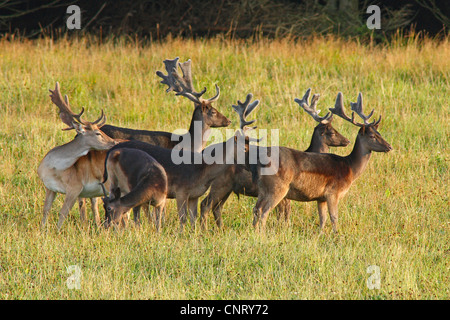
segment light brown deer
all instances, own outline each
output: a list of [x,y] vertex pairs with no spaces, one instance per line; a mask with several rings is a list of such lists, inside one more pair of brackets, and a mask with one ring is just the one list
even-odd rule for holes
[[[221,228],[223,224],[221,214],[222,209],[226,201],[232,192],[238,195],[242,195],[254,197],[258,197],[258,189],[257,184],[252,182],[252,174],[241,165],[234,165],[229,165],[229,169],[221,176],[216,179],[211,186],[211,189],[208,195],[201,203],[201,212],[200,219],[201,225],[204,229],[206,225],[206,214],[212,209],[217,226]],[[320,110],[315,110],[320,96],[319,94],[314,94],[309,105],[309,97],[312,89],[308,88],[302,99],[294,99],[318,124],[314,129],[310,145],[304,152],[325,153],[329,151],[329,146],[340,147],[345,147],[351,142],[343,136],[336,130],[332,127],[332,114],[329,113],[322,117],[319,116]],[[287,222],[291,211],[289,199],[282,199],[276,208],[278,210],[279,218],[283,217]],[[248,95],[246,101],[242,104],[239,100],[237,106],[233,106],[239,114],[241,118],[241,125],[245,120],[244,113],[252,97]],[[250,114],[247,110],[246,115]]]
[[[192,77],[191,64],[191,59],[183,63],[179,63],[179,57],[172,60],[169,59],[163,60],[167,74],[165,76],[160,70],[155,73],[162,78],[161,83],[168,85],[167,92],[175,91],[176,94],[187,98],[194,103],[194,108],[189,129],[187,133],[183,135],[179,135],[168,132],[160,131],[138,130],[114,126],[106,124],[100,129],[113,139],[136,140],[171,149],[175,148],[200,152],[206,145],[211,128],[226,127],[232,122],[211,105],[220,98],[220,89],[216,84],[216,93],[212,98],[206,99],[202,98],[207,89],[205,88],[199,92],[194,88]],[[79,202],[80,211],[84,216],[86,211],[85,199],[80,198]],[[98,212],[96,199],[91,197],[91,205],[94,212]],[[177,71],[178,67],[182,70],[182,76]]]
[[[352,152],[346,157],[330,154],[324,154],[308,153],[284,147],[270,147],[265,150],[259,150],[260,158],[257,165],[251,165],[254,176],[258,182],[258,199],[253,211],[254,216],[253,225],[257,228],[264,229],[269,213],[278,203],[283,198],[299,201],[317,201],[320,224],[320,230],[322,234],[327,217],[326,212],[327,206],[334,233],[338,233],[338,204],[347,192],[354,181],[363,173],[370,158],[372,152],[388,152],[392,150],[391,145],[382,138],[381,134],[377,131],[380,120],[368,123],[369,118],[373,115],[373,111],[367,116],[363,114],[362,107],[363,102],[361,92],[358,97],[357,103],[351,103],[351,107],[354,112],[351,119],[344,114],[343,95],[339,91],[336,101],[335,108],[330,108],[330,111],[360,128]],[[271,175],[262,175],[260,170],[264,167],[263,163],[269,163],[277,160],[279,164],[278,170]],[[355,111],[363,119],[364,123],[355,123],[354,118]]]
[[46,224],[49,211],[57,193],[61,193],[66,194],[65,200],[61,209],[57,226],[59,230],[73,205],[78,197],[93,197],[101,195],[102,190],[99,184],[103,175],[103,167],[106,151],[118,142],[104,134],[100,129],[104,124],[106,120],[103,110],[101,115],[95,122],[88,122],[81,119],[84,108],[79,114],[75,114],[70,108],[69,102],[66,95],[63,101],[60,91],[59,83],[56,84],[55,90],[50,90],[52,102],[59,108],[61,120],[69,127],[62,130],[69,130],[74,129],[77,133],[76,137],[70,142],[60,146],[56,147],[49,151],[40,163],[37,172],[46,187],[46,195],[43,212],[42,227]]
[[[155,206],[155,223],[157,231],[159,231],[161,220],[161,214],[164,207],[168,189],[167,176],[163,167],[152,157],[146,153],[138,149],[120,148],[108,152],[106,158],[103,183],[109,180],[110,190],[110,196],[108,197],[102,183],[104,194],[102,199],[104,204],[106,220],[104,226],[107,228],[111,224],[118,224],[126,219],[125,215],[130,209],[137,208],[138,215],[142,205],[146,204],[148,210],[148,204]],[[135,221],[139,222],[139,217],[135,215]]]

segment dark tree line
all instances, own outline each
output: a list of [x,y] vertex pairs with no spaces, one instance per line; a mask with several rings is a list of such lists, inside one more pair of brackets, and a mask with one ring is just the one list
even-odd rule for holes
[[[128,34],[155,39],[163,38],[169,35],[187,37],[208,37],[220,34],[237,38],[264,37],[302,37],[314,34],[336,33],[345,36],[362,36],[371,34],[381,38],[399,29],[421,31],[434,35],[448,31],[450,5],[450,1],[426,0],[399,1],[393,0],[382,1],[370,0],[201,0],[133,0],[50,0],[46,1],[32,0],[2,0],[0,4],[0,32],[4,35],[19,34],[26,37],[35,37],[43,34],[57,36],[67,31],[66,21],[69,16],[66,12],[68,5],[77,5],[81,10],[81,30],[68,32],[92,33],[103,36]],[[373,3],[381,8],[381,29],[372,31],[367,28],[366,23],[368,16],[365,9]]]

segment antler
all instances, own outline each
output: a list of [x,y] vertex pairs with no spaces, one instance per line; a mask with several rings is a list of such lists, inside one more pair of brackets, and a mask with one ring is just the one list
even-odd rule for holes
[[98,183],[101,185],[105,198],[109,198],[108,197],[104,184],[104,183]]
[[98,125],[96,126],[99,128],[101,128],[106,122],[106,116],[104,115],[103,108],[101,111],[101,114],[99,118],[90,124]]
[[84,111],[84,107],[79,114],[75,114],[70,108],[69,101],[67,95],[64,95],[64,101],[60,92],[60,86],[57,81],[54,90],[48,89],[51,93],[50,97],[52,102],[58,107],[60,111],[59,115],[61,119],[68,127],[62,130],[69,130],[74,129],[72,122],[76,119],[79,123],[83,123],[83,120],[81,120],[81,116]]
[[257,120],[256,119],[248,121],[246,119],[247,116],[258,106],[260,101],[256,100],[251,103],[250,102],[253,97],[254,96],[250,93],[249,93],[246,98],[247,99],[243,102],[239,101],[240,100],[237,101],[238,105],[232,105],[233,109],[238,113],[240,120],[240,129],[243,131],[254,129],[258,126],[255,126],[251,128],[245,128],[245,126],[249,125],[255,122]]
[[355,112],[363,119],[364,123],[365,126],[370,125],[372,126],[378,124],[381,120],[381,115],[378,121],[375,121],[375,120],[371,123],[369,124],[368,120],[371,118],[374,112],[374,108],[367,117],[362,111],[363,103],[363,99],[361,91],[358,96],[357,101],[356,103],[350,102],[351,108],[351,110]]
[[174,60],[167,59],[162,62],[165,64],[166,72],[167,70],[168,74],[166,77],[161,71],[157,71],[156,74],[163,79],[161,82],[163,84],[169,85],[165,92],[169,92],[174,90],[177,92],[181,91],[181,87],[177,84],[173,76],[172,77],[172,72],[176,72],[177,64],[179,59],[177,56]]
[[[204,103],[209,104],[216,101],[220,95],[220,89],[216,84],[216,95],[209,99],[202,99],[201,97],[206,91],[206,86],[202,91],[198,92],[194,90],[192,79],[191,64],[191,60],[182,63],[178,63],[179,57],[172,60],[168,59],[164,60],[165,67],[168,74],[164,75],[160,70],[155,73],[164,80],[160,82],[169,86],[166,92],[175,91],[176,95],[180,95],[185,97],[197,104],[201,104]],[[177,65],[182,70],[183,76],[180,76],[177,71]]]
[[79,123],[84,125],[91,124],[97,125],[98,129],[105,124],[106,120],[103,110],[102,109],[101,115],[98,119],[93,122],[87,122],[81,119],[81,116],[84,112],[84,107],[79,114],[76,114],[70,109],[69,100],[66,94],[63,99],[60,90],[60,86],[57,81],[54,90],[48,89],[51,93],[50,97],[53,103],[58,107],[60,111],[59,115],[61,119],[68,127],[62,130],[68,130],[75,129],[72,122],[76,121]]
[[[355,125],[360,127],[369,125],[371,126],[376,125],[381,121],[381,115],[378,121],[374,121],[370,124],[366,121],[373,115],[374,110],[367,116],[362,113],[362,93],[359,93],[358,99],[356,103],[351,102],[351,107],[352,111],[352,118],[350,118],[345,114],[344,110],[343,95],[340,91],[337,96],[335,104],[335,108],[328,109],[334,114],[350,122]],[[355,112],[364,120],[364,123],[359,123],[355,122],[354,116]]]
[[176,65],[173,73],[172,74],[179,83],[189,92],[196,97],[199,98],[206,92],[206,88],[205,86],[201,92],[196,92],[193,86],[192,78],[191,65],[191,61],[189,58],[189,60],[183,63],[178,63],[179,66],[182,71],[184,77],[180,77],[178,73],[176,71]]
[[325,123],[332,117],[332,115],[329,111],[325,116],[321,117],[319,116],[320,110],[316,110],[317,103],[320,97],[320,94],[315,94],[312,96],[311,103],[309,106],[308,101],[311,92],[311,88],[308,88],[305,94],[301,100],[297,98],[293,100],[298,103],[310,116],[312,116],[314,120],[320,123],[322,122]]

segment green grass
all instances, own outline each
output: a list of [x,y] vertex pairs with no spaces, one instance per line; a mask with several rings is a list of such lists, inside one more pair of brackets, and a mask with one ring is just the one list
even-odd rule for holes
[[[108,42],[100,46],[86,39],[54,42],[48,39],[32,41],[0,41],[0,240],[0,299],[448,299],[450,278],[449,147],[449,103],[450,43],[410,40],[377,47],[333,38],[317,38],[295,43],[281,40],[261,42],[172,40],[143,47],[128,41]],[[167,92],[154,72],[164,69],[162,60],[177,57],[182,61],[192,58],[194,79],[197,89],[207,86],[209,95],[213,95],[215,82],[222,88],[217,108],[237,124],[231,105],[251,92],[262,102],[256,113],[258,128],[280,129],[280,144],[302,150],[307,148],[315,123],[292,101],[309,87],[321,94],[319,109],[332,107],[338,90],[343,92],[346,107],[363,91],[366,110],[375,108],[375,117],[383,116],[379,131],[395,150],[387,154],[373,154],[367,169],[340,203],[340,235],[334,235],[328,222],[325,235],[318,237],[318,217],[315,203],[294,203],[290,226],[280,225],[272,212],[264,235],[256,232],[251,227],[254,198],[231,196],[224,209],[224,231],[218,232],[209,216],[209,231],[188,230],[179,235],[175,202],[169,200],[166,225],[160,234],[145,220],[140,230],[131,227],[121,231],[96,229],[93,222],[87,227],[81,227],[77,205],[73,208],[59,235],[55,230],[63,195],[59,195],[54,203],[46,230],[39,230],[45,190],[36,172],[39,162],[50,149],[73,138],[73,132],[60,131],[64,127],[48,97],[48,90],[60,81],[62,93],[68,95],[75,111],[84,106],[87,119],[96,119],[103,107],[109,123],[134,128],[171,131],[188,127],[193,103]],[[81,290],[69,290],[66,283],[70,265],[78,265],[82,270]],[[366,281],[372,275],[366,271],[371,264],[380,267],[381,289],[368,289]],[[353,142],[358,128],[336,118],[333,126]],[[343,156],[351,151],[350,147],[331,150]]]

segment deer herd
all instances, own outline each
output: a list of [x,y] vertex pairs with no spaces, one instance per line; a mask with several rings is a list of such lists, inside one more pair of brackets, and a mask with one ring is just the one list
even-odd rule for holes
[[[240,126],[233,136],[224,142],[207,145],[210,129],[229,126],[232,122],[212,106],[220,97],[220,88],[216,85],[216,94],[207,100],[203,98],[207,88],[197,92],[193,85],[190,60],[181,63],[176,59],[163,61],[168,75],[159,71],[155,72],[168,87],[166,91],[187,98],[195,104],[188,133],[181,135],[160,131],[138,130],[108,125],[103,111],[97,120],[90,122],[82,119],[84,107],[78,114],[72,111],[66,95],[63,99],[58,82],[50,96],[52,102],[58,107],[60,119],[67,127],[62,130],[76,130],[76,136],[69,142],[51,149],[40,162],[37,172],[46,189],[41,226],[46,226],[48,215],[57,193],[65,194],[57,226],[59,231],[71,209],[78,200],[81,222],[86,222],[86,199],[90,199],[95,221],[98,226],[126,226],[131,209],[135,224],[140,226],[140,208],[144,210],[148,220],[153,222],[159,232],[164,220],[166,199],[176,199],[181,232],[189,218],[192,229],[196,225],[199,198],[209,192],[200,204],[200,226],[205,229],[209,211],[213,212],[215,222],[218,228],[223,228],[221,212],[231,193],[257,198],[253,211],[253,226],[259,230],[264,230],[269,212],[276,208],[280,220],[289,221],[291,210],[290,200],[301,201],[316,201],[319,217],[319,232],[323,233],[328,211],[334,232],[338,233],[338,202],[347,192],[353,182],[363,173],[370,158],[371,152],[389,152],[392,148],[377,131],[381,116],[377,121],[369,122],[374,110],[367,115],[363,114],[363,98],[360,92],[356,103],[351,102],[352,117],[348,117],[344,110],[343,94],[338,92],[334,108],[324,116],[320,116],[316,107],[320,96],[315,93],[310,100],[311,89],[307,90],[303,98],[293,100],[318,123],[314,129],[310,145],[305,151],[279,146],[258,146],[259,139],[249,137],[248,131],[257,127],[247,127],[256,121],[246,119],[260,104],[249,92],[244,102],[239,101],[231,107],[238,113]],[[329,153],[329,147],[345,147],[351,142],[332,127],[333,114],[360,128],[350,154],[344,157]],[[97,200],[101,196],[106,218],[100,219]],[[268,173],[263,170],[276,161],[278,168]],[[355,113],[364,121],[360,123],[355,121]],[[207,161],[211,154],[215,161]],[[152,214],[149,205],[154,207]]]

